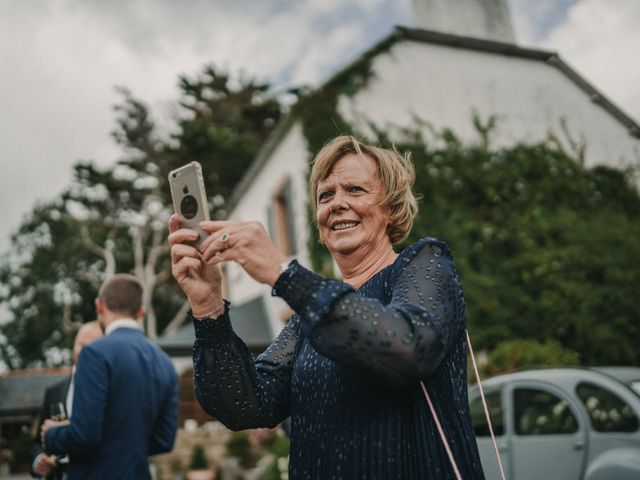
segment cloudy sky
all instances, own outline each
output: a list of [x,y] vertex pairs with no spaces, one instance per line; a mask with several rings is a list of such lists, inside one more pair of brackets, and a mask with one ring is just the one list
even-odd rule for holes
[[[394,25],[412,25],[411,0],[238,0],[231,2],[220,0],[113,0],[106,2],[98,0],[0,0],[0,165],[0,203],[4,215],[0,230],[0,253],[9,250],[9,236],[38,199],[51,199],[69,183],[72,164],[80,159],[91,159],[102,165],[112,164],[120,153],[109,136],[115,120],[111,106],[118,100],[113,86],[123,85],[152,106],[154,116],[169,120],[175,111],[178,74],[194,75],[208,62],[235,72],[242,71],[282,87],[304,83],[315,85],[391,31]],[[508,0],[519,44],[554,50],[635,119],[640,120],[640,64],[637,60],[640,41],[640,0]]]

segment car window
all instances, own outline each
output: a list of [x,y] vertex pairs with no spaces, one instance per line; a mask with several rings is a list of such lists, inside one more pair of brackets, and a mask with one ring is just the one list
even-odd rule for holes
[[639,421],[637,415],[629,404],[612,392],[599,386],[588,383],[582,383],[577,386],[576,390],[579,397],[588,411],[593,429],[600,432],[634,432],[638,430],[639,426]]
[[[504,434],[503,411],[501,399],[501,390],[496,390],[489,392],[485,392],[485,397],[494,433],[497,436]],[[479,396],[470,402],[470,408],[474,430],[476,436],[490,436],[489,428],[481,399]]]
[[513,391],[514,405],[514,422],[516,434],[521,435],[542,435],[575,433],[578,429],[577,419],[566,401],[548,391],[535,388],[518,388]]

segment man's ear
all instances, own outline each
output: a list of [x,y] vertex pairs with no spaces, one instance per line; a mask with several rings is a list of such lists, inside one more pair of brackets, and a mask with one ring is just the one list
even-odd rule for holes
[[100,317],[103,313],[104,305],[102,301],[98,298],[95,298],[94,303],[96,311],[97,316]]
[[145,313],[144,309],[142,308],[141,307],[135,315],[134,314],[134,319],[137,320],[143,317]]

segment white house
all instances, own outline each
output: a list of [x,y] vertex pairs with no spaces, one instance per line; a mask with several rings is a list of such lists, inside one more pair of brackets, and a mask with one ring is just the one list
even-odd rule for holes
[[[553,52],[524,48],[515,44],[505,0],[413,0],[417,23],[421,28],[398,28],[332,77],[321,89],[367,70],[359,88],[339,95],[336,108],[341,117],[365,131],[370,123],[380,128],[414,125],[415,118],[420,118],[437,130],[448,128],[454,131],[463,142],[475,141],[479,137],[471,122],[474,115],[485,120],[494,115],[497,120],[493,146],[508,146],[517,143],[543,141],[553,133],[568,150],[584,143],[584,160],[587,165],[599,164],[624,165],[640,158],[640,126]],[[310,265],[307,251],[308,233],[306,176],[310,155],[299,117],[294,113],[284,120],[262,150],[234,193],[229,206],[231,219],[258,220],[267,225],[277,244],[286,253],[297,257],[302,264]],[[269,288],[255,283],[236,265],[226,265],[228,293],[233,304],[240,306],[261,297],[268,315],[272,334],[277,334],[291,311],[280,299],[271,297]]]

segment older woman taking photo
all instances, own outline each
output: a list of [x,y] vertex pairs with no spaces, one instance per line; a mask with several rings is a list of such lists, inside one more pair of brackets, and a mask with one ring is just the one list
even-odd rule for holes
[[[254,222],[222,221],[203,222],[201,228],[211,234],[198,250],[187,243],[198,237],[195,231],[180,228],[179,217],[171,217],[169,238],[174,276],[187,295],[196,332],[194,355],[196,395],[204,410],[233,430],[274,426],[291,415],[290,479],[438,479],[454,477],[454,470],[435,422],[438,418],[462,479],[484,478],[467,404],[465,327],[466,321],[462,292],[448,247],[433,238],[424,238],[397,254],[392,247],[409,234],[417,208],[412,191],[414,172],[410,158],[342,136],[328,143],[315,157],[310,178],[310,196],[321,241],[326,245],[342,274],[343,281],[325,279],[286,257],[276,248],[261,224]],[[220,262],[235,261],[255,280],[273,286],[273,294],[284,299],[295,313],[271,346],[254,361],[245,344],[232,332],[227,303],[221,296]],[[433,417],[419,383],[423,381],[436,411]]]

